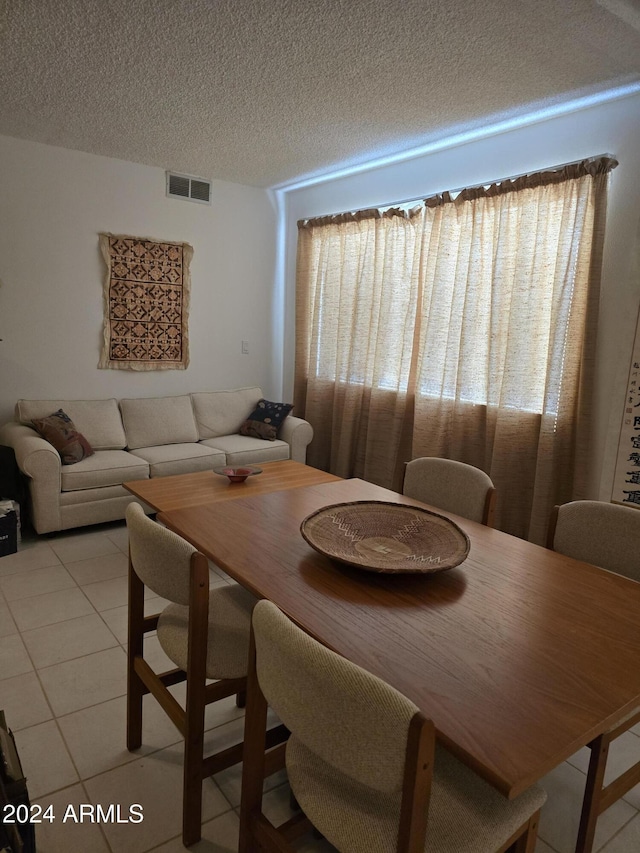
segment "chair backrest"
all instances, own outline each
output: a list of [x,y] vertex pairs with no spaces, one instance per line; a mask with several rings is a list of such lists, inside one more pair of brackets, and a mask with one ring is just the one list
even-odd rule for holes
[[253,626],[256,648],[256,670],[260,687],[267,701],[294,737],[326,763],[370,788],[389,793],[402,791],[406,748],[410,722],[418,710],[412,702],[386,683],[323,646],[298,628],[269,601],[259,601],[253,612]]
[[126,509],[126,520],[129,537],[129,548],[131,563],[135,572],[144,584],[160,596],[178,604],[188,605],[191,557],[197,550],[179,536],[146,516],[141,506],[133,501]]
[[601,501],[584,500],[571,502],[555,507],[552,514],[547,545],[550,549],[574,558],[640,581],[640,556],[638,548],[640,541],[640,510]]
[[483,471],[471,465],[454,460],[432,457],[421,457],[407,463],[403,487],[403,494],[444,510],[481,523],[492,525],[493,506],[495,498],[495,490],[491,478]]

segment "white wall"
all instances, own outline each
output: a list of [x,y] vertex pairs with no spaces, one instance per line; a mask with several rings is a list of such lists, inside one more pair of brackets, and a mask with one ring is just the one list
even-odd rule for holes
[[[0,136],[0,339],[0,424],[11,417],[17,398],[93,398],[151,396],[260,385],[267,396],[281,396],[280,339],[277,347],[278,361],[272,359],[274,318],[281,314],[281,305],[274,303],[274,287],[277,214],[268,192],[242,185],[213,181],[211,206],[166,198],[164,170]],[[98,232],[105,232],[188,242],[195,248],[191,266],[190,365],[186,371],[167,370],[147,372],[97,369],[103,330],[103,283],[105,267],[98,249]],[[250,341],[249,355],[241,354],[242,339]]]
[[596,426],[596,454],[593,460],[592,497],[609,500],[629,363],[640,297],[640,283],[630,278],[630,262],[640,216],[640,95],[636,94],[585,109],[400,162],[286,193],[286,279],[284,373],[285,397],[293,386],[296,221],[303,218],[382,205],[487,182],[604,153],[613,154],[620,162],[611,175],[599,333]]

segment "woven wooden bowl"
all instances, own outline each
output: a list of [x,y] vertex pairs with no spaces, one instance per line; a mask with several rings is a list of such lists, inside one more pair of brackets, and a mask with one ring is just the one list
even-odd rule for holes
[[469,551],[469,539],[457,525],[444,516],[419,507],[378,501],[358,501],[327,506],[309,515],[301,524],[301,533],[310,546],[325,556],[369,571],[391,573],[432,573],[451,569],[464,561]]

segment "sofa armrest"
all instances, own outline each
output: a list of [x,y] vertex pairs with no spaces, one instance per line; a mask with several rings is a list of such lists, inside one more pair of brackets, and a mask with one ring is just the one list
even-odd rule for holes
[[280,429],[277,437],[290,445],[290,457],[293,461],[297,461],[302,463],[306,463],[306,449],[313,437],[313,429],[310,423],[305,420],[289,415],[285,420]]
[[0,444],[13,447],[19,469],[29,480],[29,488],[31,499],[31,520],[37,533],[43,533],[60,529],[61,458],[55,448],[34,430],[27,426],[10,421],[0,429]]

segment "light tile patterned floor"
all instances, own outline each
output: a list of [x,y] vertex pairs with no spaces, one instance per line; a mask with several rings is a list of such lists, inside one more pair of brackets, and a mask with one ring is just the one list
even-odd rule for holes
[[[113,524],[25,541],[17,554],[0,558],[0,704],[17,739],[32,801],[53,808],[56,820],[37,827],[37,853],[176,853],[181,850],[181,738],[155,701],[145,696],[143,746],[137,753],[128,753],[125,744],[126,555],[127,539],[124,524]],[[588,750],[582,750],[541,781],[548,793],[536,853],[573,853]],[[203,840],[190,849],[204,853],[236,851],[241,769],[238,765],[207,781],[203,796]],[[636,853],[640,848],[640,785],[600,817],[595,849],[607,853]],[[243,716],[231,698],[207,708],[207,742],[210,749],[235,742],[242,734]],[[131,803],[143,805],[144,819],[141,823],[78,823],[73,818],[82,803],[97,805],[121,804],[121,818],[125,818]],[[281,772],[267,782],[266,808],[274,820],[290,816],[287,777]],[[609,761],[617,771],[640,759],[640,728],[622,738]],[[298,847],[305,853],[326,853],[334,849],[325,842],[307,838]],[[159,667],[166,661],[155,637],[148,638],[146,653]],[[164,600],[151,597],[145,602],[148,613],[161,609]],[[227,583],[223,574],[213,574],[212,583]],[[184,685],[174,687],[177,696],[183,695]]]

